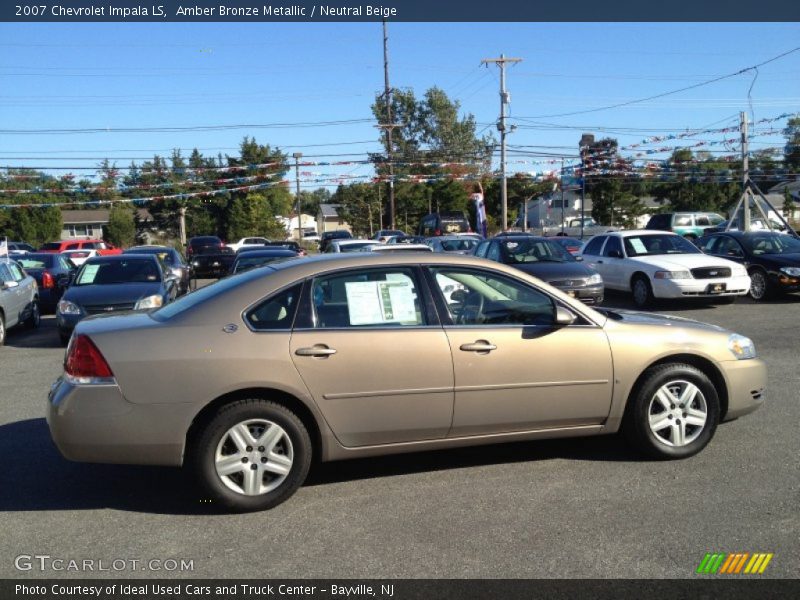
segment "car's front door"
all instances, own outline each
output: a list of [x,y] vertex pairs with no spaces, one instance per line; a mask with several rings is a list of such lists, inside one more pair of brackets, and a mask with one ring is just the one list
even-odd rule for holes
[[602,423],[609,414],[613,382],[613,367],[609,343],[602,328],[580,318],[572,326],[560,327],[555,325],[556,300],[533,285],[506,275],[473,268],[430,267],[431,285],[438,291],[449,280],[456,280],[468,290],[459,304],[441,302],[440,308],[450,321],[444,326],[452,348],[455,379],[455,404],[451,437],[597,424]]
[[418,271],[405,267],[353,269],[317,277],[311,282],[308,312],[313,313],[306,326],[296,324],[291,341],[291,355],[297,369],[336,437],[344,446],[351,447],[444,438],[451,426],[453,406],[453,366],[448,339],[432,310],[428,309],[421,289]]

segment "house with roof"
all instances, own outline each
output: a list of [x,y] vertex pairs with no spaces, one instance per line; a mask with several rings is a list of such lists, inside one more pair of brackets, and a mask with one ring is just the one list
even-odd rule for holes
[[[102,239],[104,235],[104,228],[109,222],[110,209],[91,209],[87,210],[61,210],[62,222],[61,240],[82,239]],[[154,219],[147,209],[139,207],[136,211],[140,232],[147,236],[148,232],[152,233]]]

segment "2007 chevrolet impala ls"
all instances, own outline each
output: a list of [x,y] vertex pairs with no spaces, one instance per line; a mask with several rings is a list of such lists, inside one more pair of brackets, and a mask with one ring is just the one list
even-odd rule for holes
[[532,439],[610,434],[622,430],[640,451],[654,458],[684,458],[699,452],[711,439],[719,422],[752,412],[763,402],[767,371],[749,339],[713,325],[653,314],[592,309],[533,277],[495,262],[453,255],[361,253],[318,257],[266,266],[222,280],[152,312],[88,318],[77,325],[67,350],[63,375],[51,386],[47,416],[53,439],[65,457],[78,461],[189,466],[213,501],[232,511],[267,509],[289,498],[304,481],[313,457],[323,461],[460,446]]

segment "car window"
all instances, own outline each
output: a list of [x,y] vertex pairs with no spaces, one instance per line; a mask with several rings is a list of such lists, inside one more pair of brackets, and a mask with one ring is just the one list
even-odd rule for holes
[[441,293],[449,314],[451,324],[472,326],[483,325],[552,326],[555,322],[555,303],[549,296],[525,283],[504,275],[469,269],[445,267],[432,267],[431,271]]
[[11,274],[6,265],[11,263],[0,263],[0,281],[5,282],[14,281]]
[[624,238],[625,253],[629,257],[652,255],[675,254],[696,254],[701,252],[698,248],[680,235],[670,234],[660,234],[655,233],[630,236]]
[[65,250],[67,250],[78,249],[80,245],[78,244],[80,243],[71,243],[66,245]]
[[603,251],[602,255],[607,257],[611,255],[611,251],[616,251],[622,254],[622,244],[620,238],[613,236],[609,236],[608,241]]
[[11,276],[14,281],[22,281],[25,277],[25,275],[17,264],[13,262],[8,262],[7,266],[10,272]]
[[485,241],[480,243],[477,247],[475,251],[475,256],[480,257],[485,257],[488,248],[491,242]]
[[298,284],[261,302],[245,314],[245,321],[256,331],[273,330],[290,330],[293,323],[301,290],[303,284]]
[[604,242],[607,238],[607,236],[599,236],[591,239],[586,245],[581,254],[599,256],[602,247]]
[[156,282],[162,278],[156,262],[152,260],[135,259],[133,260],[125,260],[91,263],[85,263],[76,277],[76,285],[98,285],[128,283]]
[[491,243],[486,254],[487,259],[499,262],[500,260],[500,245],[497,243]]
[[66,258],[62,256],[57,256],[57,260],[62,269],[68,270],[72,268],[71,264]]
[[719,239],[715,248],[714,249],[713,254],[728,256],[740,257],[744,256],[743,250],[738,242],[733,238],[726,236],[719,236]]
[[690,227],[692,224],[692,215],[675,215],[675,219],[671,222],[673,227]]
[[426,323],[415,278],[411,270],[406,268],[388,268],[382,269],[355,270],[316,278],[312,284],[311,296],[313,301],[315,324],[317,328],[387,327],[420,326]]
[[698,226],[710,226],[711,224],[709,217],[706,215],[697,215],[695,218],[695,224]]
[[800,240],[784,234],[766,233],[747,238],[745,242],[753,255],[774,254],[800,253]]
[[17,263],[21,264],[24,269],[42,269],[47,267],[46,260],[42,257],[33,258],[22,256],[17,259]]

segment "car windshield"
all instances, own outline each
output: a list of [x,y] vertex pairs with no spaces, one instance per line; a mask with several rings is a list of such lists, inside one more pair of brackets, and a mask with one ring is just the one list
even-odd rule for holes
[[100,285],[130,283],[142,283],[159,281],[160,275],[157,264],[153,260],[137,259],[124,259],[113,261],[88,263],[84,264],[77,276],[75,282],[76,286],[89,285]]
[[750,253],[754,255],[771,254],[779,254],[800,253],[800,240],[789,235],[773,233],[766,233],[753,236],[743,237],[741,241]]
[[522,238],[503,241],[502,245],[509,260],[509,264],[529,263],[540,262],[575,262],[576,259],[557,244],[550,241],[533,238],[529,239]]
[[624,239],[625,250],[628,257],[659,255],[670,254],[698,254],[702,252],[699,249],[686,239],[678,235],[660,234],[645,234],[626,237]]

